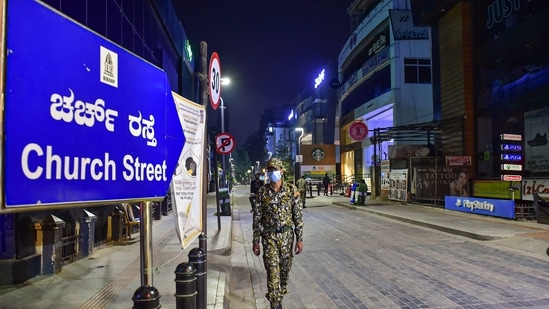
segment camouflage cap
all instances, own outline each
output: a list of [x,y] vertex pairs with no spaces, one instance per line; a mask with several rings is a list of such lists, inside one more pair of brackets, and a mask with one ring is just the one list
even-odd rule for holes
[[283,164],[281,160],[276,158],[272,158],[268,161],[267,168],[275,168],[279,170],[285,169],[284,168]]

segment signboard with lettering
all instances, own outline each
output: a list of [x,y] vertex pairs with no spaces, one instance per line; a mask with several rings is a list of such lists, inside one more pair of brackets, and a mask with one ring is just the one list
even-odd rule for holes
[[504,151],[508,151],[517,152],[522,151],[522,145],[518,144],[502,144],[501,146],[501,150]]
[[511,200],[501,200],[469,197],[465,197],[445,196],[445,208],[449,210],[479,214],[484,215],[508,218],[513,219],[515,218],[515,203]]
[[534,201],[534,193],[538,193],[540,197],[549,200],[549,179],[537,178],[532,179],[523,179],[521,184],[522,192],[522,200]]
[[185,139],[165,72],[43,5],[40,1],[21,0],[8,2],[7,43],[5,118],[5,162],[5,207],[84,203],[136,199],[162,199],[166,193]]
[[351,138],[355,140],[360,141],[367,137],[367,136],[369,132],[368,127],[364,122],[360,121],[355,121],[357,122],[352,123],[348,129],[348,133]]
[[522,136],[517,134],[501,134],[500,137],[501,140],[508,141],[522,141]]
[[521,161],[522,159],[522,155],[520,154],[502,154],[501,156],[501,160],[508,161]]
[[518,164],[501,164],[501,170],[508,171],[522,171],[522,165]]
[[521,175],[505,174],[500,176],[502,181],[520,181],[522,180],[522,176]]

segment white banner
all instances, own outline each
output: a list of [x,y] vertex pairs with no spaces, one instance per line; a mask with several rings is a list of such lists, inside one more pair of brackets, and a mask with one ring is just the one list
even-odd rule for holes
[[407,200],[407,169],[392,169],[389,174],[390,185],[388,198],[391,200],[396,200],[406,202]]
[[534,201],[534,193],[538,193],[540,197],[546,200],[549,200],[549,179],[536,178],[538,179],[522,179],[522,200]]
[[549,107],[544,108],[524,113],[525,129],[524,139],[525,141],[524,145],[525,151],[524,150],[525,158],[525,169],[534,173],[547,172],[549,171],[549,146],[547,134],[547,123],[549,123]]
[[203,229],[202,214],[202,203],[203,147],[203,142],[205,127],[205,107],[184,98],[172,92],[177,109],[179,118],[184,131],[186,141],[172,179],[171,188],[172,205],[176,219],[176,227],[183,249],[186,249],[201,233]]

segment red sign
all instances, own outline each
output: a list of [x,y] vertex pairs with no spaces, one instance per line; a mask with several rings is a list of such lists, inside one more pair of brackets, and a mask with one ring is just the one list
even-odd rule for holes
[[217,134],[215,138],[216,142],[216,150],[218,154],[225,155],[231,153],[235,147],[235,144],[234,137],[230,134],[226,132],[224,133]]
[[504,181],[522,181],[522,176],[520,175],[501,175],[501,180]]
[[367,137],[368,133],[368,129],[367,125],[363,122],[359,121],[352,123],[348,130],[348,133],[351,138],[355,140],[362,140]]
[[218,54],[215,51],[211,56],[209,68],[209,73],[208,78],[210,99],[211,105],[215,111],[219,106],[221,91],[221,75],[220,62]]

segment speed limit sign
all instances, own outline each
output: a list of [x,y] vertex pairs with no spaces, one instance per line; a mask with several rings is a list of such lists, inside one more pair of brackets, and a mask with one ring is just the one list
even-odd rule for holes
[[213,109],[216,110],[219,106],[220,99],[221,93],[221,73],[219,56],[215,51],[211,56],[209,67],[209,74],[208,78],[210,98],[211,104]]

